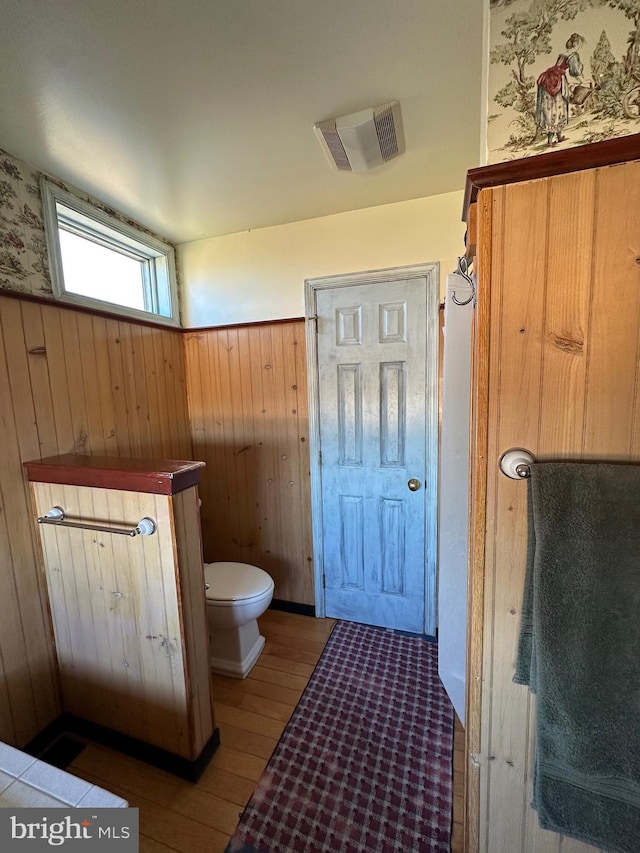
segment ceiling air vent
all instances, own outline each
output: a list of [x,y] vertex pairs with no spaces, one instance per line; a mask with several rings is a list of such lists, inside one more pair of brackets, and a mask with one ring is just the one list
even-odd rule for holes
[[393,101],[351,114],[317,123],[314,128],[329,161],[338,170],[358,172],[369,170],[403,153],[405,149],[399,101]]

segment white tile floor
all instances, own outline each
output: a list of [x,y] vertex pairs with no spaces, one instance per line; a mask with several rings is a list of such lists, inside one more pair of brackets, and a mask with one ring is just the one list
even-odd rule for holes
[[11,746],[0,742],[0,807],[38,807],[42,808],[65,807],[123,808],[129,806],[127,801],[105,790],[35,758]]

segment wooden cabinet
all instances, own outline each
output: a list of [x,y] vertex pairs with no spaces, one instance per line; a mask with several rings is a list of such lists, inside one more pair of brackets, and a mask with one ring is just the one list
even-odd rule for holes
[[[91,732],[114,733],[134,747],[141,744],[145,756],[165,756],[167,769],[197,771],[215,749],[216,738],[207,655],[208,645],[199,515],[198,484],[202,463],[66,456],[26,463],[36,515],[43,518],[52,507],[62,507],[68,522],[86,527],[39,524],[64,707],[73,725],[93,724]],[[156,531],[150,535],[124,535],[113,531],[134,529],[143,517],[153,519]]]
[[527,529],[527,485],[500,474],[498,462],[504,450],[521,447],[530,450],[537,460],[640,461],[640,142],[637,136],[607,144],[608,158],[597,160],[603,149],[592,145],[593,152],[563,152],[563,161],[551,154],[529,159],[522,181],[518,163],[474,171],[476,180],[478,301],[475,316],[472,450],[473,454],[467,725],[466,850],[470,853],[584,853],[594,848],[539,828],[536,813],[530,806],[535,740],[535,699],[526,688],[512,683],[524,582]]

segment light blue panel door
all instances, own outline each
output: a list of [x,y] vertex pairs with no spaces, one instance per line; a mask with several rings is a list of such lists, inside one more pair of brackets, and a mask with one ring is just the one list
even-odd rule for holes
[[428,629],[426,598],[428,565],[434,566],[434,542],[426,542],[428,506],[435,512],[435,497],[428,493],[436,484],[427,482],[427,438],[428,406],[437,406],[436,389],[427,389],[426,364],[428,330],[427,299],[438,297],[428,293],[425,277],[325,289],[317,291],[318,377],[322,485],[323,557],[326,614],[333,617],[421,633]]

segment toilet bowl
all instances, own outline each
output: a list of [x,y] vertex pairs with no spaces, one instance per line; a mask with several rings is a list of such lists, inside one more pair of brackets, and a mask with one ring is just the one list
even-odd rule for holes
[[204,564],[210,663],[211,669],[218,673],[244,679],[255,664],[265,644],[265,638],[260,635],[257,620],[265,611],[272,600],[274,588],[273,579],[263,570],[245,563],[231,562],[217,562]]

